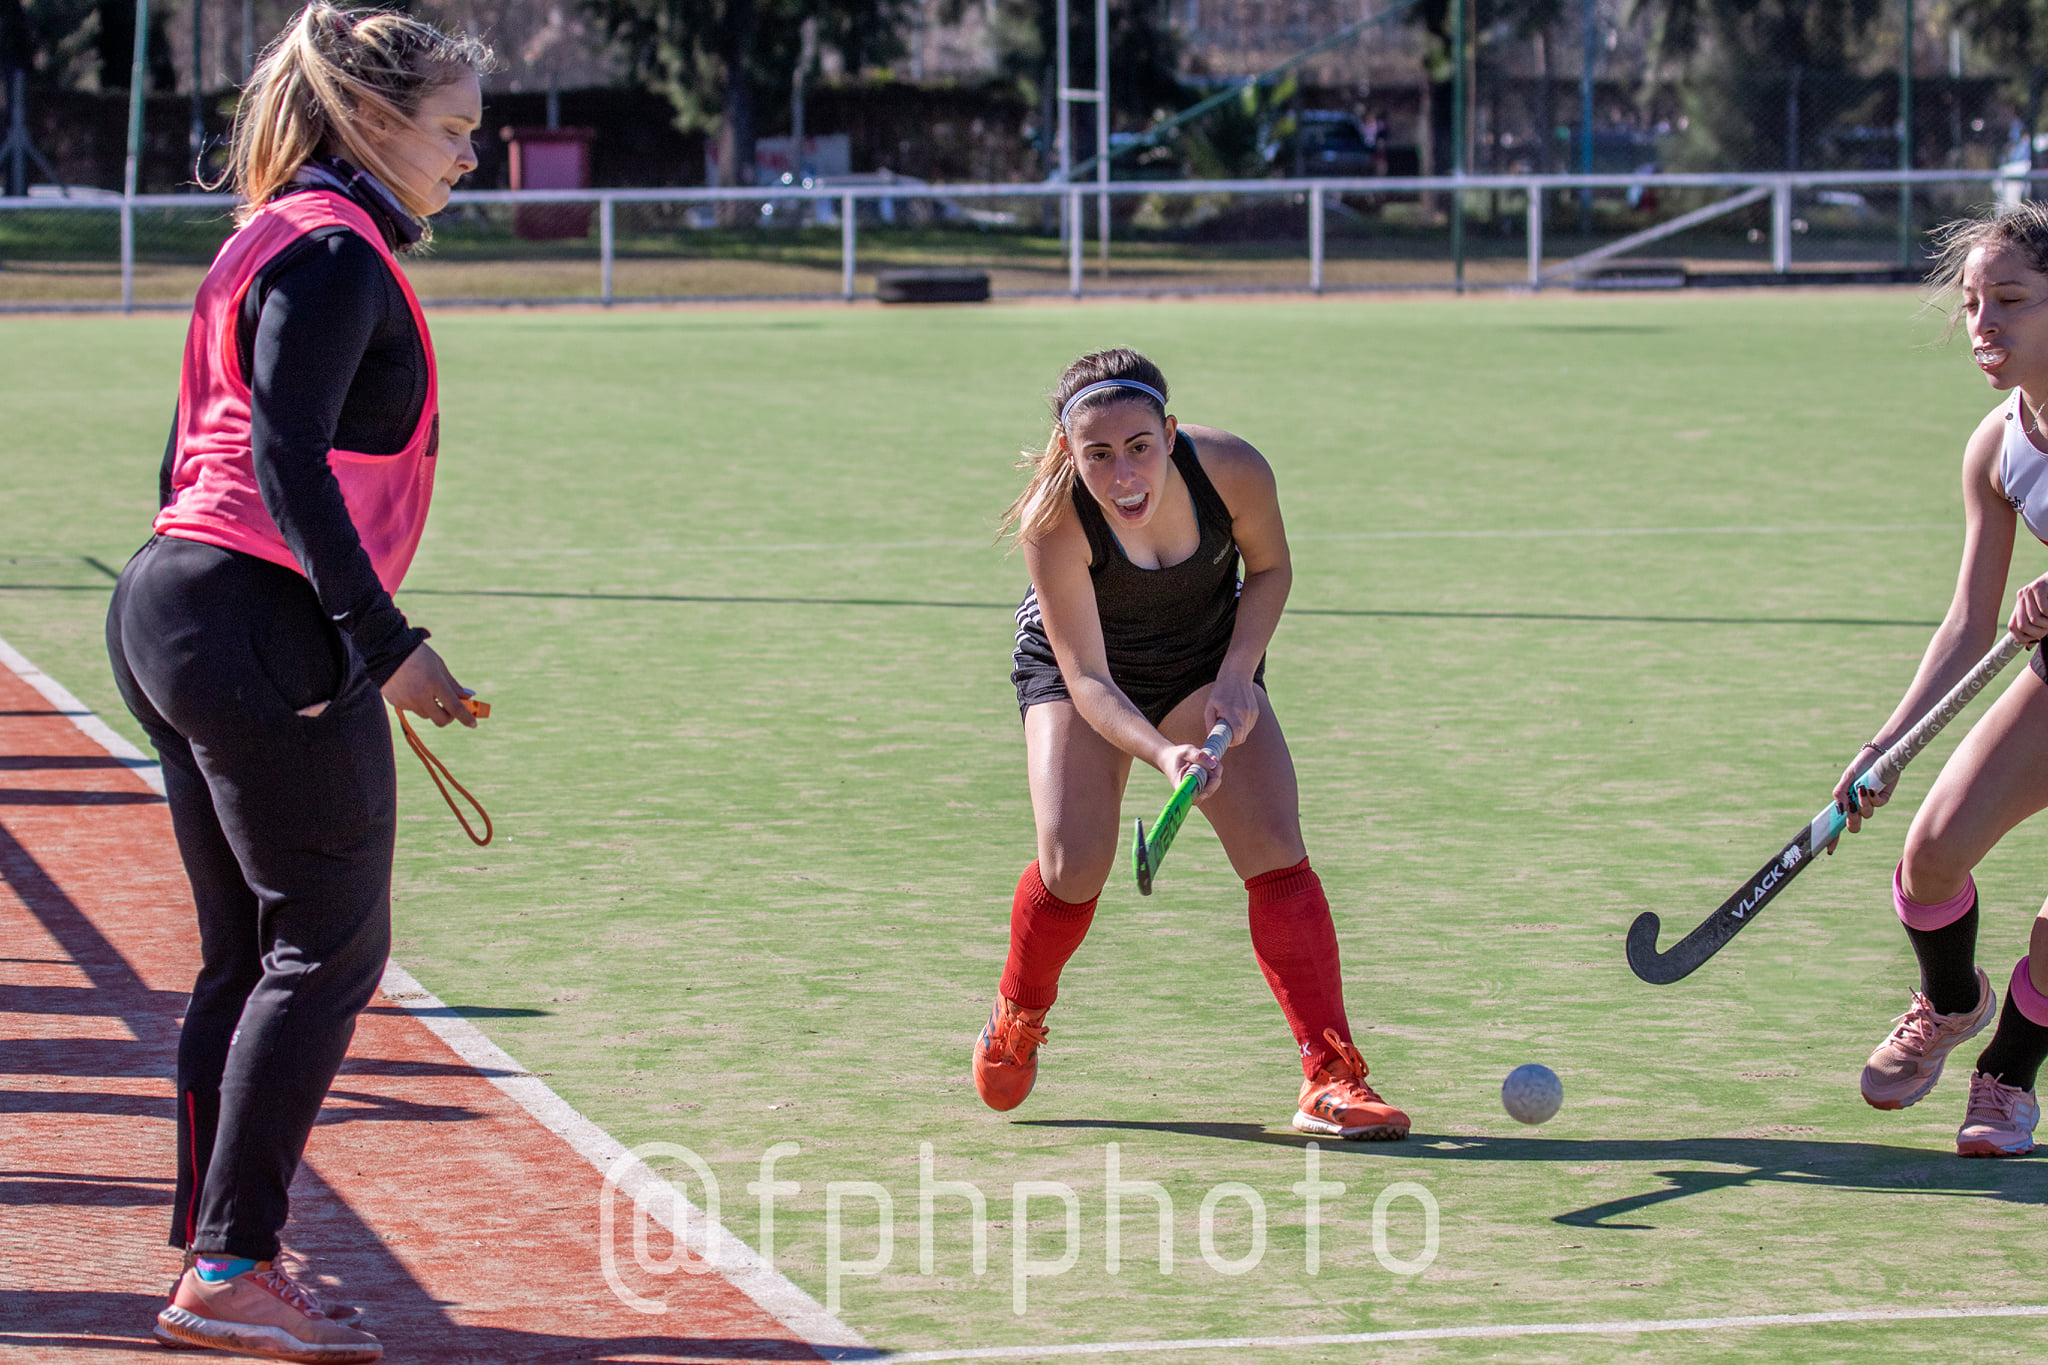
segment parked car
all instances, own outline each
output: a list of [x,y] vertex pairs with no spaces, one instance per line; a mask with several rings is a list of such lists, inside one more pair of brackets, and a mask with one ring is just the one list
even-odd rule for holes
[[1382,152],[1357,117],[1340,111],[1308,110],[1295,114],[1296,131],[1281,142],[1272,159],[1276,170],[1293,177],[1361,177],[1387,174]]
[[[804,189],[893,190],[899,193],[884,195],[868,194],[856,201],[857,221],[862,224],[931,226],[935,223],[970,224],[983,229],[1015,226],[1019,215],[974,198],[960,201],[930,194],[927,180],[886,170],[875,172],[798,178],[785,171],[779,183]],[[768,198],[760,206],[760,223],[769,226],[839,226],[840,201],[833,199]],[[707,226],[715,218],[708,211],[705,216]]]

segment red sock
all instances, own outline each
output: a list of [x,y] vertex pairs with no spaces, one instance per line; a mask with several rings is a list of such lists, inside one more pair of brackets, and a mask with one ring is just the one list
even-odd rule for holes
[[1025,868],[1013,898],[1010,951],[998,991],[1024,1009],[1043,1009],[1055,1003],[1059,974],[1087,934],[1099,897],[1078,904],[1061,901],[1046,889],[1035,860]]
[[1344,1008],[1339,951],[1329,904],[1318,877],[1306,858],[1292,867],[1266,872],[1247,881],[1251,938],[1257,960],[1300,1048],[1304,1073],[1311,1076],[1332,1055],[1323,1033],[1329,1028],[1349,1043],[1350,1034]]

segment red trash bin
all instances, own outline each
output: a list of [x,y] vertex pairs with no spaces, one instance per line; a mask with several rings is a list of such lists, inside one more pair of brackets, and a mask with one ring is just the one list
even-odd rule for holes
[[[508,145],[511,186],[514,190],[534,189],[569,190],[590,188],[590,146],[598,131],[588,127],[508,127],[501,128],[501,137]],[[592,204],[518,204],[514,216],[515,235],[528,241],[587,237],[590,229]]]

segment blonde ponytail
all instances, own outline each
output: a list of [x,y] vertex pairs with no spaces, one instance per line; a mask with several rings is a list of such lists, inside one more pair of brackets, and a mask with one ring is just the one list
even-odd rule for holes
[[291,181],[302,165],[324,150],[341,154],[382,181],[422,221],[431,207],[405,201],[399,180],[380,151],[382,140],[410,121],[427,95],[467,74],[486,74],[495,63],[491,49],[478,39],[452,37],[404,14],[380,10],[348,10],[317,0],[301,11],[263,53],[236,111],[226,178],[244,201],[236,217],[241,223]]

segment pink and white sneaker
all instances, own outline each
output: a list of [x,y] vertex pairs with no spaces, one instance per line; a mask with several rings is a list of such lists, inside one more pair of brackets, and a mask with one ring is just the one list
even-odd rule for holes
[[157,1316],[156,1335],[159,1340],[311,1365],[364,1365],[381,1360],[384,1347],[373,1334],[332,1321],[318,1299],[271,1261],[263,1261],[247,1272],[222,1281],[204,1281],[195,1268],[181,1276],[170,1301]]
[[2005,1084],[1988,1073],[1972,1072],[1969,1101],[1964,1122],[1957,1134],[1957,1154],[1967,1157],[2006,1157],[2027,1155],[2034,1150],[2033,1132],[2041,1114],[2035,1093]]
[[[358,1327],[365,1316],[363,1309],[354,1305],[332,1304],[319,1300],[317,1293],[304,1280],[305,1267],[302,1261],[289,1251],[281,1251],[275,1261],[284,1263],[277,1267],[291,1279],[304,1296],[319,1303],[321,1313],[330,1321],[345,1327]],[[196,1253],[189,1249],[183,1252],[183,1260],[179,1274],[171,1283],[166,1300],[174,1300],[185,1274],[194,1268]],[[156,1340],[168,1349],[188,1349],[187,1344],[172,1336],[159,1324],[156,1330]]]
[[1894,1021],[1894,1029],[1872,1052],[1861,1075],[1861,1092],[1867,1103],[1876,1109],[1895,1110],[1911,1106],[1930,1092],[1938,1081],[1948,1053],[1986,1027],[1996,1015],[1997,1002],[1987,974],[1978,967],[1979,1001],[1973,1010],[1951,1014],[1937,1014],[1925,994],[1914,992],[1908,1010]]

